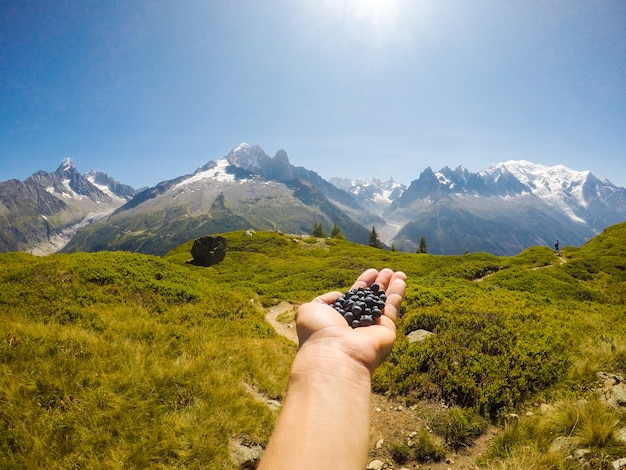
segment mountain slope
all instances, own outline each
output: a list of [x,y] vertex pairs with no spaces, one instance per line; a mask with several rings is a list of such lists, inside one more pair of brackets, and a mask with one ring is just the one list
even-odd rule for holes
[[130,186],[123,185],[103,173],[91,172],[82,176],[73,165],[70,159],[65,159],[55,172],[49,173],[42,171],[35,173],[22,182],[13,180],[0,183],[0,251],[28,251],[35,254],[48,254],[56,251],[68,242],[79,228],[111,212],[132,197],[135,192]]
[[382,217],[401,227],[392,240],[399,250],[415,251],[421,237],[425,237],[431,253],[459,254],[468,251],[485,251],[500,255],[514,255],[529,245],[552,245],[558,238],[562,244],[580,245],[608,226],[626,220],[626,189],[617,187],[606,180],[602,180],[589,172],[577,172],[562,166],[548,167],[524,161],[516,162],[510,161],[477,173],[472,173],[462,167],[452,170],[446,167],[436,173],[428,167],[389,207]]
[[327,182],[313,172],[290,165],[285,151],[280,151],[271,159],[257,146],[241,144],[217,162],[211,161],[191,174],[161,183],[144,191],[109,216],[80,231],[63,251],[90,251],[123,249],[153,254],[163,254],[185,241],[212,233],[244,229],[273,230],[299,234],[310,233],[315,223],[322,223],[328,232],[335,223],[348,239],[361,243],[366,243],[369,231],[347,214],[347,210],[365,220],[372,216],[360,207],[351,196]]

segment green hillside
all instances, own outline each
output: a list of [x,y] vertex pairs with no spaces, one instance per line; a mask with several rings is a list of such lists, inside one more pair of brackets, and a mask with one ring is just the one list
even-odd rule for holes
[[[185,263],[190,257],[191,241],[161,257],[121,252],[59,254],[40,258],[20,253],[0,254],[0,468],[235,468],[228,451],[231,438],[265,446],[277,414],[250,394],[250,388],[272,398],[281,399],[296,346],[277,334],[264,319],[265,309],[282,301],[298,304],[324,291],[346,289],[363,269],[388,267],[408,273],[407,292],[398,327],[400,333],[392,354],[375,374],[374,389],[411,405],[427,399],[449,405],[451,426],[438,430],[448,449],[468,444],[472,436],[464,436],[459,422],[491,421],[503,430],[480,468],[532,468],[502,464],[516,459],[551,459],[550,440],[561,435],[577,435],[574,428],[549,428],[539,414],[512,424],[508,416],[543,401],[575,405],[581,397],[598,407],[590,416],[603,418],[608,408],[594,397],[599,386],[596,372],[626,375],[626,223],[611,227],[581,248],[563,248],[561,259],[547,248],[533,247],[511,258],[482,253],[450,256],[390,252],[335,239],[299,238],[264,231],[247,237],[243,231],[226,233],[228,252],[224,262],[206,269]],[[576,443],[590,450],[586,460],[597,468],[626,454],[626,445],[615,436],[626,424],[624,409],[610,412],[606,422],[588,424],[601,429]],[[405,335],[420,328],[436,333],[423,342],[409,343]],[[579,468],[548,465],[542,468]]]

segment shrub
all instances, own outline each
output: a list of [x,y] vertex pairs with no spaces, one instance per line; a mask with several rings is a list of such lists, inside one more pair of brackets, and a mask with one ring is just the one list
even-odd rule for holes
[[469,445],[487,429],[488,422],[482,417],[473,411],[454,407],[434,414],[430,423],[431,429],[444,438],[447,445],[454,449],[459,449]]
[[443,460],[445,457],[445,449],[436,443],[426,428],[422,426],[417,436],[413,446],[415,459],[421,462],[426,462],[430,461],[437,462]]
[[411,453],[411,448],[404,444],[396,444],[391,446],[391,455],[394,461],[399,464],[403,464],[409,460]]

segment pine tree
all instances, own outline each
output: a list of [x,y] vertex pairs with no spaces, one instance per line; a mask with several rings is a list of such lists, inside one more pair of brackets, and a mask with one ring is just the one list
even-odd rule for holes
[[420,239],[419,246],[417,250],[417,253],[428,253],[428,249],[425,237],[422,236]]
[[313,230],[311,236],[316,237],[325,238],[326,236],[323,227],[321,223],[314,223]]
[[379,236],[375,228],[375,226],[373,226],[371,231],[369,235],[369,239],[368,242],[369,246],[377,248],[383,248],[383,245],[379,238]]
[[339,227],[335,224],[334,224],[331,230],[331,238],[344,239],[345,239],[345,237],[342,233]]

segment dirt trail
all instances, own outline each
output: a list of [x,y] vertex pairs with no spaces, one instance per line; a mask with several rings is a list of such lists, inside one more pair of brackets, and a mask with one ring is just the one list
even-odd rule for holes
[[279,315],[293,311],[295,312],[296,306],[290,303],[283,301],[276,305],[269,308],[266,314],[266,319],[273,327],[276,331],[278,333],[295,343],[298,344],[298,340],[295,325],[295,319],[288,322],[283,322],[276,320]]

